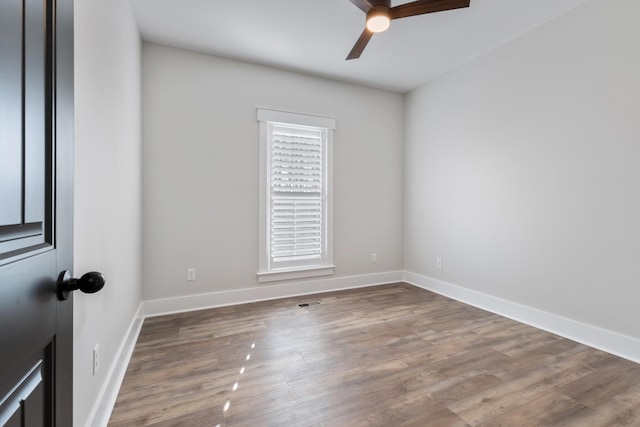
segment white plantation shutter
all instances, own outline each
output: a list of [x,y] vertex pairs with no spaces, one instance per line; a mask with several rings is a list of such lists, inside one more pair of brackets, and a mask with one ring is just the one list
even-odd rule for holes
[[319,197],[306,199],[298,198],[287,198],[273,197],[272,209],[271,254],[273,262],[289,261],[307,259],[321,259],[321,201]]
[[322,246],[323,178],[323,141],[325,132],[321,129],[313,129],[280,125],[272,125],[270,158],[271,182],[271,223],[270,250],[272,263],[307,264],[322,258]]
[[257,109],[261,132],[261,186],[260,207],[261,211],[260,234],[260,263],[258,275],[260,281],[267,281],[323,275],[333,273],[331,242],[331,181],[330,164],[332,139],[335,119],[269,110]]

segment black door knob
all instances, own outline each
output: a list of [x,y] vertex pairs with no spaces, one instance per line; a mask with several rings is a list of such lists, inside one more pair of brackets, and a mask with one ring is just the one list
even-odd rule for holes
[[58,278],[57,287],[58,300],[67,300],[70,292],[80,289],[84,293],[95,293],[101,290],[104,286],[106,281],[103,274],[99,272],[89,272],[83,275],[79,279],[71,278],[70,272],[66,271],[61,272]]

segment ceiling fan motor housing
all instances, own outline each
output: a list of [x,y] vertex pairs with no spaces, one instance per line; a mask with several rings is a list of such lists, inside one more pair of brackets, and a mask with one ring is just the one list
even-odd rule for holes
[[369,19],[374,16],[381,15],[389,17],[389,6],[383,5],[376,5],[371,8],[371,9],[367,14],[367,19]]

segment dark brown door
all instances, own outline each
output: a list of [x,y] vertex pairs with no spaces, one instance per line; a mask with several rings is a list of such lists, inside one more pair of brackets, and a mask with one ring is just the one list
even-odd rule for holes
[[0,426],[72,426],[72,298],[60,302],[56,295],[56,281],[60,271],[72,269],[72,219],[73,81],[73,21],[72,0],[0,0]]

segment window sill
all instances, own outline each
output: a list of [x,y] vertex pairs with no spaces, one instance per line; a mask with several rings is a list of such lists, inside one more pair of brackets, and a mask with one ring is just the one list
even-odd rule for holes
[[331,275],[334,273],[335,265],[322,265],[324,266],[302,268],[300,269],[286,269],[262,272],[257,272],[258,282],[260,283],[296,279]]

